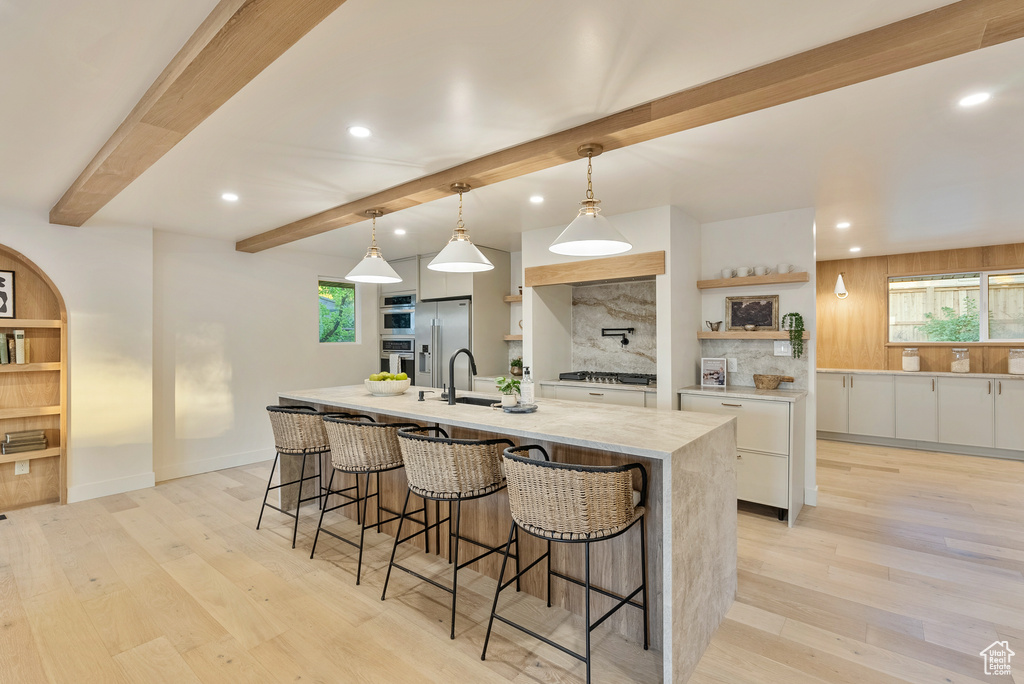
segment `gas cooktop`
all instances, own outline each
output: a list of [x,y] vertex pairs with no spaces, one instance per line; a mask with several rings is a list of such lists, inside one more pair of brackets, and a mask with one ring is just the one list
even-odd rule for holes
[[559,380],[566,381],[580,381],[596,383],[642,385],[656,384],[656,374],[615,373],[611,372],[583,371],[572,372],[560,373]]

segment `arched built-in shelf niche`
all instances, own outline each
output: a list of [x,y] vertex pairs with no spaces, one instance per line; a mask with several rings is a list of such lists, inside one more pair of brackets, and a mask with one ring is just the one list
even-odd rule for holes
[[[67,385],[67,315],[64,299],[49,277],[33,262],[15,250],[0,244],[0,271],[14,272],[14,318],[0,316],[0,331],[10,338],[15,330],[24,330],[28,353],[27,363],[17,364],[12,357],[9,364],[0,365],[0,440],[6,433],[40,429],[45,432],[47,449],[11,454],[0,454],[0,512],[46,503],[67,501],[67,438],[68,416]],[[29,474],[15,475],[16,461],[29,461]]]

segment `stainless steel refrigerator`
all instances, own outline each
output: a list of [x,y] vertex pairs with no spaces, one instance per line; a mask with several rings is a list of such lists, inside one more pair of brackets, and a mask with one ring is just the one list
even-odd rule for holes
[[[415,316],[416,382],[417,386],[430,386],[438,388],[451,385],[451,380],[448,376],[450,356],[462,347],[472,349],[472,304],[469,298],[453,299],[417,302]],[[472,377],[467,355],[461,354],[455,363],[455,377],[458,390],[472,390]]]

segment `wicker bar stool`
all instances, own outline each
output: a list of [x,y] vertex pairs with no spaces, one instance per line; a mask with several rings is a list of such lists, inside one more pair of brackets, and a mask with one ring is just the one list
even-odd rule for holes
[[[425,428],[403,428],[398,434],[409,486],[389,564],[381,599],[385,599],[392,567],[398,568],[451,594],[451,639],[455,639],[455,620],[459,570],[493,553],[506,552],[506,558],[513,557],[518,571],[518,554],[510,553],[508,545],[491,546],[462,536],[460,532],[462,503],[491,495],[505,488],[505,478],[502,467],[502,446],[515,446],[507,439],[474,440],[431,437],[424,434]],[[426,529],[403,538],[400,533],[412,493],[426,500],[448,501],[448,516],[443,520],[437,520],[436,524],[448,523],[449,562],[453,565],[452,587],[448,587],[395,562],[395,554],[399,545],[427,531]],[[468,560],[459,562],[459,542],[467,542],[486,551]],[[455,503],[455,518],[453,531],[451,505]]]
[[[620,608],[629,605],[643,610],[645,651],[649,645],[646,543],[644,519],[647,484],[646,470],[638,463],[615,466],[589,466],[550,462],[546,450],[537,444],[506,449],[504,453],[510,507],[513,520],[495,595],[481,658],[484,659],[495,618],[586,663],[586,682],[591,679],[591,632]],[[547,603],[551,606],[551,576],[556,577],[585,588],[585,654],[580,654],[498,614],[497,604],[500,593],[545,558],[547,559]],[[623,534],[638,523],[640,532],[641,568],[641,585],[625,596],[591,585],[590,548],[592,543],[607,540]],[[517,543],[520,529],[547,542],[547,551],[507,582],[502,582],[511,544]],[[584,544],[585,576],[582,581],[551,569],[551,541]],[[595,621],[591,621],[590,601],[591,591],[618,601],[613,607]],[[640,471],[642,485],[639,493],[633,489],[633,470]],[[642,605],[633,599],[642,593]],[[531,452],[538,452],[538,458],[530,458]]]
[[[329,443],[333,468],[328,482],[326,501],[334,494],[343,494],[351,488],[333,491],[333,482],[336,473],[354,474],[356,478],[356,496],[331,507],[323,506],[310,557],[314,556],[320,532],[359,548],[356,583],[360,585],[365,530],[369,527],[376,527],[379,532],[383,524],[396,520],[401,516],[400,512],[383,507],[380,502],[380,473],[404,467],[397,434],[400,428],[419,428],[415,423],[364,423],[350,419],[346,416],[324,415],[323,420]],[[359,542],[355,542],[325,528],[323,523],[325,514],[355,504],[357,507],[357,520],[361,520]],[[370,498],[375,499],[376,507],[375,523],[368,524],[367,509]],[[376,490],[370,494],[370,476],[376,477]],[[365,483],[361,496],[359,492],[359,478],[365,474]],[[381,519],[381,510],[393,516],[386,519]],[[361,513],[358,507],[361,502],[362,508]]]
[[[264,511],[268,507],[294,518],[292,548],[295,548],[299,513],[302,503],[316,499],[319,507],[323,506],[324,487],[320,462],[321,456],[330,450],[321,414],[309,406],[273,406],[267,406],[274,436],[276,453],[256,528],[260,528]],[[274,472],[282,455],[302,455],[301,468],[298,479],[272,486]],[[297,501],[294,513],[266,502],[270,491],[290,486],[298,486]],[[316,479],[318,492],[316,496],[302,498],[303,483]],[[316,473],[306,476],[306,461],[309,456],[313,456],[316,464]],[[360,417],[373,422],[373,417],[360,415]]]

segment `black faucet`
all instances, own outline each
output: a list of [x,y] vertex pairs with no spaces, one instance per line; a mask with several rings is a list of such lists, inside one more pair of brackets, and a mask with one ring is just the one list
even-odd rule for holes
[[448,393],[448,405],[456,405],[456,389],[454,371],[456,357],[463,352],[468,356],[470,363],[471,371],[474,376],[477,374],[477,368],[475,363],[475,359],[471,351],[467,348],[461,348],[452,354],[449,363],[449,379],[451,383]]

